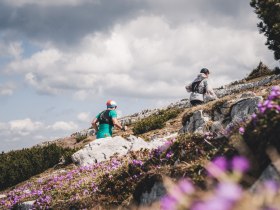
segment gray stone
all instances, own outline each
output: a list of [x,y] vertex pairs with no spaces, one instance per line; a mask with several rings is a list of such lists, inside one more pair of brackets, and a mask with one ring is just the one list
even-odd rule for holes
[[79,165],[88,165],[104,161],[109,160],[111,156],[115,155],[122,156],[126,154],[131,151],[138,151],[142,149],[149,149],[147,150],[155,149],[165,144],[165,142],[171,138],[173,138],[178,134],[177,133],[170,135],[163,138],[158,138],[153,140],[149,142],[146,141],[141,138],[131,135],[127,140],[119,136],[106,138],[98,139],[88,144],[82,149],[73,154],[72,157],[73,162]]
[[265,78],[259,81],[246,83],[243,84],[231,85],[224,86],[224,88],[216,89],[214,89],[214,90],[216,94],[219,98],[224,96],[229,95],[233,93],[240,92],[240,91],[249,89],[257,87],[262,86],[271,82],[275,80],[280,79],[280,75],[274,75],[266,77]]
[[211,127],[210,131],[211,129],[211,132],[216,134],[217,136],[215,137],[220,137],[224,135],[223,130],[224,132],[224,128],[221,122],[220,121],[216,121],[212,123]]
[[163,196],[166,194],[166,189],[163,183],[163,180],[161,175],[157,174],[149,175],[149,174],[141,180],[137,185],[133,194],[134,202],[138,205],[140,206],[149,205],[158,200]]
[[131,143],[122,138],[122,137],[117,136],[115,137],[110,137],[98,139],[86,145],[83,149],[78,151],[72,155],[72,158],[73,162],[78,164],[79,165],[86,165],[93,164],[97,162],[101,162],[110,159],[110,157],[117,153],[117,154],[121,155],[125,155],[131,147]]
[[231,116],[232,122],[237,122],[247,118],[257,111],[257,109],[258,103],[262,101],[262,97],[254,97],[252,98],[242,99],[234,104],[233,103],[232,109],[230,114]]
[[18,205],[17,210],[32,210],[32,208],[35,202],[35,200],[31,201],[24,202]]
[[207,115],[205,113],[204,115],[202,110],[197,110],[199,111],[195,111],[189,121],[186,122],[186,124],[183,129],[185,133],[186,132],[191,132],[204,133],[202,132],[206,131],[206,124],[210,119],[211,118]]
[[239,97],[242,98],[249,98],[254,97],[257,95],[253,92],[251,91],[247,91],[249,92],[244,93]]
[[6,198],[7,196],[3,194],[0,194],[0,199]]
[[164,183],[159,182],[155,182],[153,186],[150,191],[147,191],[142,194],[140,198],[140,205],[145,205],[153,203],[155,201],[159,200],[162,196],[166,194],[166,190],[163,184]]
[[251,186],[250,191],[254,193],[257,192],[263,188],[263,183],[265,183],[267,181],[272,181],[276,183],[280,183],[280,173],[274,166],[270,164],[262,173],[258,180]]
[[87,136],[94,136],[95,132],[95,129],[89,129],[87,132]]

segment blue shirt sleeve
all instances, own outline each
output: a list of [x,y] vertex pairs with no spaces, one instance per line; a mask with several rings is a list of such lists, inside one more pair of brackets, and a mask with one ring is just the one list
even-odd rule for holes
[[115,110],[111,110],[109,113],[109,116],[112,118],[117,118],[117,112]]

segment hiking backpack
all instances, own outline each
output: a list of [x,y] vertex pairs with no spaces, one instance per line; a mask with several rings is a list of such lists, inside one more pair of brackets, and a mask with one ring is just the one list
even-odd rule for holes
[[106,110],[102,112],[101,113],[98,118],[99,123],[102,124],[106,124],[113,125],[113,123],[112,119],[109,115],[109,114],[111,110]]
[[203,80],[195,82],[194,81],[191,85],[191,91],[193,92],[200,93],[201,94],[205,94],[206,92],[206,88],[204,84],[203,87],[202,93],[201,92],[199,89],[199,86],[200,84]]

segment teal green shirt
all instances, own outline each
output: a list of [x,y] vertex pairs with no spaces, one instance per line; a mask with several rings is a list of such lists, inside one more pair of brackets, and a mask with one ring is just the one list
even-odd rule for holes
[[[113,128],[115,126],[108,124],[99,124],[98,131],[96,134],[96,138],[98,139],[99,138],[111,137],[112,136]],[[109,114],[109,118],[110,116],[113,120],[113,118],[117,118],[117,114],[115,110],[110,110]],[[98,119],[100,115],[103,112],[99,113],[96,117]]]

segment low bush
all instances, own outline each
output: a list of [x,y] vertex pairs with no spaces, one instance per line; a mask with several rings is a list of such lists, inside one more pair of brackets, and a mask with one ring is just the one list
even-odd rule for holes
[[277,87],[273,87],[271,92],[267,99],[261,104],[259,104],[259,112],[253,116],[251,121],[245,129],[244,138],[245,141],[255,155],[259,164],[261,171],[265,169],[270,162],[270,158],[268,157],[267,150],[272,147],[276,149],[279,154],[280,152],[280,131],[279,133],[280,127],[280,113],[279,115],[280,107],[280,88],[276,86]]
[[51,144],[43,147],[34,147],[15,151],[11,151],[7,153],[0,153],[0,191],[6,188],[17,184],[28,179],[32,176],[36,175],[57,164],[58,164],[61,157],[64,156],[65,162],[67,163],[71,162],[71,156],[74,152],[74,150],[69,148],[64,148],[60,147],[55,144]]
[[250,80],[263,76],[272,75],[273,73],[273,71],[271,70],[265,65],[261,62],[260,62],[257,68],[252,71],[248,76],[249,77],[245,78],[246,81]]
[[76,143],[77,143],[81,142],[87,138],[87,135],[83,135],[81,136],[77,136],[76,139]]
[[178,115],[181,111],[181,109],[168,109],[166,110],[162,110],[158,112],[160,113],[154,114],[135,123],[133,129],[134,134],[142,134],[152,130],[164,128],[166,121],[167,121],[174,118],[178,116]]

